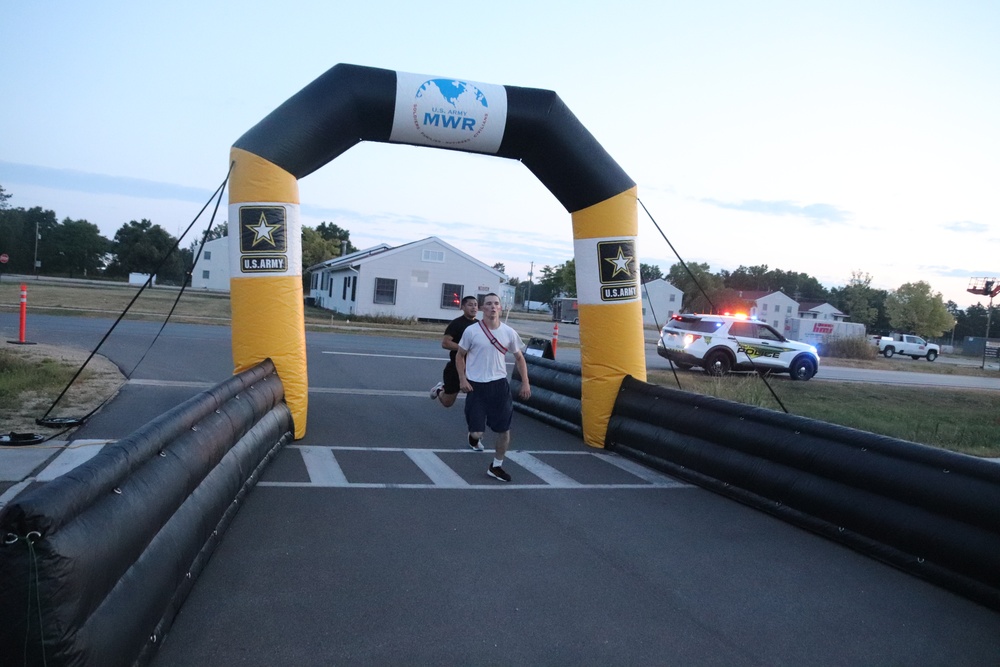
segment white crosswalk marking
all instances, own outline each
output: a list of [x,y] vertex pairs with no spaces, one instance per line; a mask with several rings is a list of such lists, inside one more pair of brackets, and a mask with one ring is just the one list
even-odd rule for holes
[[541,479],[547,484],[563,488],[571,488],[583,486],[568,476],[549,465],[541,461],[537,458],[529,453],[521,451],[511,451],[505,456]]
[[317,486],[348,486],[348,481],[330,448],[322,447],[303,446],[298,448],[305,464],[311,481]]
[[602,460],[644,480],[655,486],[662,487],[667,487],[686,486],[685,484],[656,471],[646,467],[632,460],[617,455],[605,454],[593,454]]
[[413,449],[406,449],[405,453],[428,477],[437,487],[452,488],[468,487],[468,483],[443,462],[434,451]]
[[[467,489],[488,490],[511,489],[644,489],[689,488],[686,484],[611,453],[602,454],[586,451],[509,451],[506,458],[511,461],[515,476],[526,471],[529,475],[520,475],[521,483],[499,483],[476,473],[473,483],[460,474],[446,462],[469,456],[483,458],[482,454],[468,450],[388,447],[290,445],[285,449],[299,452],[306,467],[309,481],[287,481],[267,480],[267,472],[257,486],[271,487],[388,489],[393,488],[422,489]],[[426,482],[405,483],[393,482],[350,482],[336,459],[338,452],[354,452],[375,455],[370,461],[371,469],[377,471],[379,465],[379,455],[390,453],[403,453],[427,478]],[[567,460],[585,457],[606,463],[629,474],[635,481],[608,483],[599,482],[591,483],[581,482],[539,458],[542,454],[552,460]],[[468,472],[468,465],[460,467]]]

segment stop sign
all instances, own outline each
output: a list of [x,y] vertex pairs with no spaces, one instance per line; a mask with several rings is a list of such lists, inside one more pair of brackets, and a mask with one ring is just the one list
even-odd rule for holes
[[0,254],[0,263],[6,264],[9,260],[9,256],[5,253],[1,253],[3,254]]

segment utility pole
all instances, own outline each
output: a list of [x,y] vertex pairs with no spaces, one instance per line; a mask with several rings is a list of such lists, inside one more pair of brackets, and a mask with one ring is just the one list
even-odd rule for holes
[[36,217],[35,242],[34,249],[33,273],[37,276],[39,265],[37,258],[38,254],[38,242],[40,237],[39,230],[39,223]]
[[530,264],[528,275],[529,281],[528,280],[527,296],[525,305],[528,312],[530,312],[531,295],[531,291],[533,276],[533,260]]
[[972,278],[967,291],[974,294],[981,295],[989,297],[989,304],[987,312],[987,316],[986,331],[984,343],[984,351],[982,368],[986,369],[986,360],[987,354],[990,350],[989,341],[989,337],[991,322],[991,318],[993,307],[993,298],[1000,294],[1000,279],[994,277],[988,278]]

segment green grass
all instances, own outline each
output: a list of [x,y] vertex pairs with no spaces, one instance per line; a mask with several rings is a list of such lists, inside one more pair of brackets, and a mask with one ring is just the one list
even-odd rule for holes
[[77,369],[70,364],[49,359],[37,361],[25,360],[6,350],[0,349],[0,409],[7,410],[14,409],[19,406],[22,394],[28,391],[34,391],[44,394],[60,391],[69,381]]
[[[1000,394],[987,390],[970,390],[832,382],[793,382],[784,376],[767,378],[772,388],[789,413],[862,430],[982,457],[1000,457]],[[749,374],[734,374],[717,378],[695,371],[678,373],[682,390],[716,397],[778,411],[782,408],[759,376]],[[678,389],[673,374],[668,371],[650,371],[648,382]]]

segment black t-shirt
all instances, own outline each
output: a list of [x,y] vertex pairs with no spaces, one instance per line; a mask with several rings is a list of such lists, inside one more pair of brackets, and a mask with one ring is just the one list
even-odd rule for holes
[[[468,319],[463,315],[450,322],[445,330],[444,335],[451,336],[452,340],[457,344],[461,339],[464,332],[467,327],[477,323],[477,319]],[[450,359],[453,363],[457,355],[457,350],[450,350]]]

